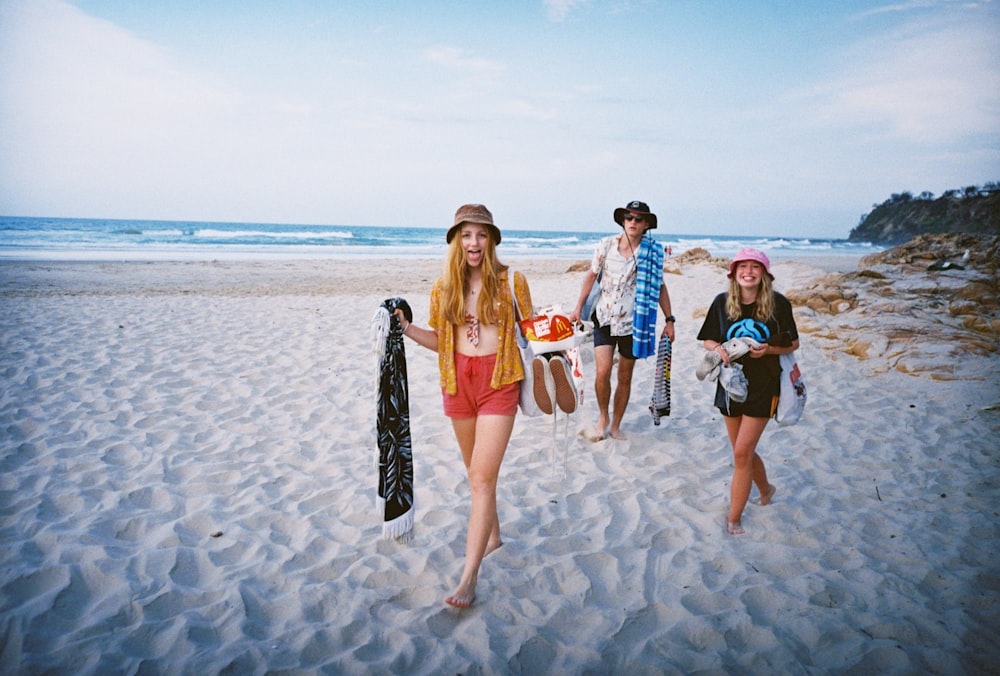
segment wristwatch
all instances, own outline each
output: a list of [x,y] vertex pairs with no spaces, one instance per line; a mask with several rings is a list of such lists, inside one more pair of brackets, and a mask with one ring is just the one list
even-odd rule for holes
[[676,322],[676,320],[674,316],[673,315],[669,315],[665,317],[665,322]]

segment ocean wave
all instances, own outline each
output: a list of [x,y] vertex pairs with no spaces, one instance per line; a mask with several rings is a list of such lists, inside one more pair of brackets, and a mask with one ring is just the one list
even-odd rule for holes
[[[225,255],[246,258],[283,256],[362,257],[376,259],[380,257],[441,257],[445,252],[444,231],[440,228],[210,222],[0,217],[0,257],[20,257],[33,250],[43,256],[59,252],[89,258],[106,251],[110,255],[136,258],[214,258]],[[718,257],[730,256],[741,248],[750,246],[785,257],[831,254],[865,255],[882,247],[845,240],[788,236],[676,234],[656,231],[653,238],[675,255],[699,247]],[[556,258],[570,260],[590,260],[597,242],[615,231],[510,230],[506,230],[498,252],[502,260],[521,258]]]
[[354,234],[348,231],[337,230],[333,231],[274,231],[252,230],[223,230],[206,228],[194,230],[192,236],[201,238],[220,239],[254,239],[269,240],[292,239],[354,239]]
[[566,244],[570,245],[579,243],[582,241],[580,237],[574,235],[545,237],[509,234],[502,241],[512,243],[532,245],[538,244],[541,245],[559,245]]

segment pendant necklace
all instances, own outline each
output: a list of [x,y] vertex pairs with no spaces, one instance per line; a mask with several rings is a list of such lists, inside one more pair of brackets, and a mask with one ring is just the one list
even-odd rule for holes
[[[479,343],[479,333],[480,323],[478,317],[471,314],[467,313],[465,317],[467,327],[466,332],[466,336],[468,340],[474,347],[478,347]],[[470,300],[474,300],[479,289],[470,289]]]

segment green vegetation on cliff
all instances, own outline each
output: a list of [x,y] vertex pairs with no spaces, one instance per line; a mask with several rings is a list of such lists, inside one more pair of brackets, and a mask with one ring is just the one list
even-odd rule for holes
[[876,244],[895,245],[905,242],[920,234],[938,234],[959,232],[1000,235],[1000,183],[990,182],[981,187],[970,186],[960,190],[949,190],[936,199],[932,193],[926,191],[915,197],[909,192],[894,194],[880,205],[873,205],[873,210],[862,217],[858,225],[849,234],[849,241],[868,241]]

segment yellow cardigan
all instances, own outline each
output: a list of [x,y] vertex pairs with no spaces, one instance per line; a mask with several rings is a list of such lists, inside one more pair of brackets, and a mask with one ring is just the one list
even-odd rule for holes
[[[509,270],[501,273],[498,278],[500,298],[498,329],[499,334],[496,365],[490,383],[494,389],[523,380],[525,376],[520,353],[517,346],[513,304],[510,293]],[[442,317],[440,306],[443,281],[440,277],[432,288],[430,301],[429,326],[438,333],[438,357],[441,389],[450,395],[457,394],[457,383],[454,342],[454,325]],[[519,306],[527,316],[532,316],[533,312],[529,286],[522,273],[514,271],[514,282]]]

